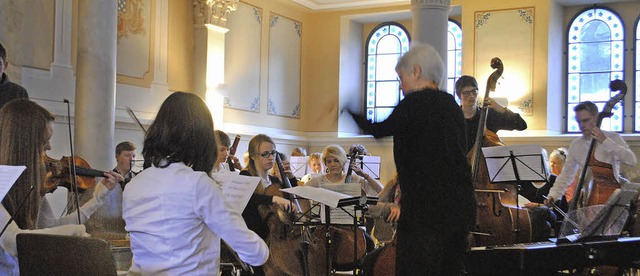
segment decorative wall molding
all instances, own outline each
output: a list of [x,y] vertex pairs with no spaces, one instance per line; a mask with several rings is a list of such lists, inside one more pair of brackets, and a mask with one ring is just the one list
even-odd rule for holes
[[209,24],[216,25],[222,27],[226,27],[227,15],[236,10],[239,0],[193,0],[194,16],[194,24],[198,25],[203,24]]

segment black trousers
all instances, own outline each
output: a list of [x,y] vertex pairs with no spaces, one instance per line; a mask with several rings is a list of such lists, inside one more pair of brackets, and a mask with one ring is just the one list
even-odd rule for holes
[[413,227],[414,229],[398,229],[397,236],[398,239],[396,261],[396,275],[464,275],[464,255],[468,246],[468,231],[456,230],[431,233],[418,229],[421,227]]

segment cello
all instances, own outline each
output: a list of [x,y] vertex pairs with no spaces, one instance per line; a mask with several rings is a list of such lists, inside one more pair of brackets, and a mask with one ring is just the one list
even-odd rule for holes
[[[291,213],[278,206],[260,206],[259,210],[264,223],[268,225],[269,233],[265,241],[269,245],[270,255],[267,261],[263,266],[264,271],[266,275],[301,275],[308,276],[325,275],[326,273],[323,260],[325,255],[324,247],[322,243],[312,235],[306,227],[295,225],[296,221],[306,219],[297,213]],[[281,153],[277,152],[275,155],[275,162],[284,188],[291,188],[292,185],[286,175],[282,161]],[[265,194],[283,197],[285,197],[278,184],[273,184],[265,189]],[[292,195],[290,198],[292,205],[296,206],[297,210],[302,210],[302,206],[296,197]]]
[[497,184],[490,183],[489,176],[480,147],[505,146],[496,134],[486,129],[486,123],[488,111],[486,101],[489,97],[490,91],[495,90],[497,81],[504,71],[502,61],[496,57],[491,60],[491,67],[496,70],[489,76],[483,100],[478,127],[473,148],[469,151],[468,156],[472,165],[472,179],[476,193],[477,207],[477,219],[476,226],[472,234],[476,246],[485,246],[526,242],[531,242],[531,223],[527,209],[516,207],[517,193],[515,185],[501,183]]
[[[570,202],[569,211],[575,210],[578,206],[578,201],[580,201],[580,195],[583,189],[588,169],[592,169],[593,183],[590,189],[583,198],[583,206],[590,206],[604,204],[615,190],[621,187],[614,175],[612,165],[607,163],[601,162],[595,159],[595,148],[597,141],[595,137],[591,137],[590,145],[580,175],[574,194],[573,200]],[[614,107],[625,95],[627,91],[627,87],[623,80],[614,80],[610,82],[610,91],[621,91],[611,98],[605,105],[603,111],[599,113],[596,124],[597,127],[600,127],[603,119],[613,116],[612,111]]]

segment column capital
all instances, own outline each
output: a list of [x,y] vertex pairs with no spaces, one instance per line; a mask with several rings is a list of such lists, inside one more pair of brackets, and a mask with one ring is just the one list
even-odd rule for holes
[[444,8],[449,9],[451,2],[451,0],[411,0],[411,4],[413,8]]
[[239,0],[193,0],[194,22],[195,25],[199,25],[208,24],[215,25],[221,27],[226,28],[226,24],[227,16],[231,12],[236,10]]

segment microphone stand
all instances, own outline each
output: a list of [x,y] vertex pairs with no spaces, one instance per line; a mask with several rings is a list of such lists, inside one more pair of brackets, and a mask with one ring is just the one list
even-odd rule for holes
[[70,104],[69,100],[65,99],[63,101],[67,104],[68,122],[68,128],[70,148],[70,158],[71,164],[69,167],[69,172],[72,177],[71,185],[74,193],[76,207],[78,222],[78,224],[82,224],[81,219],[79,208],[80,208],[79,203],[79,195],[77,183],[76,178],[76,168],[74,151],[73,146],[73,140],[71,130]]
[[32,185],[29,190],[29,191],[25,197],[21,202],[18,208],[13,215],[12,214],[9,220],[0,232],[0,237],[2,236],[10,224],[10,223],[14,221],[15,214],[19,212],[22,208],[32,192],[34,190],[35,186]]

